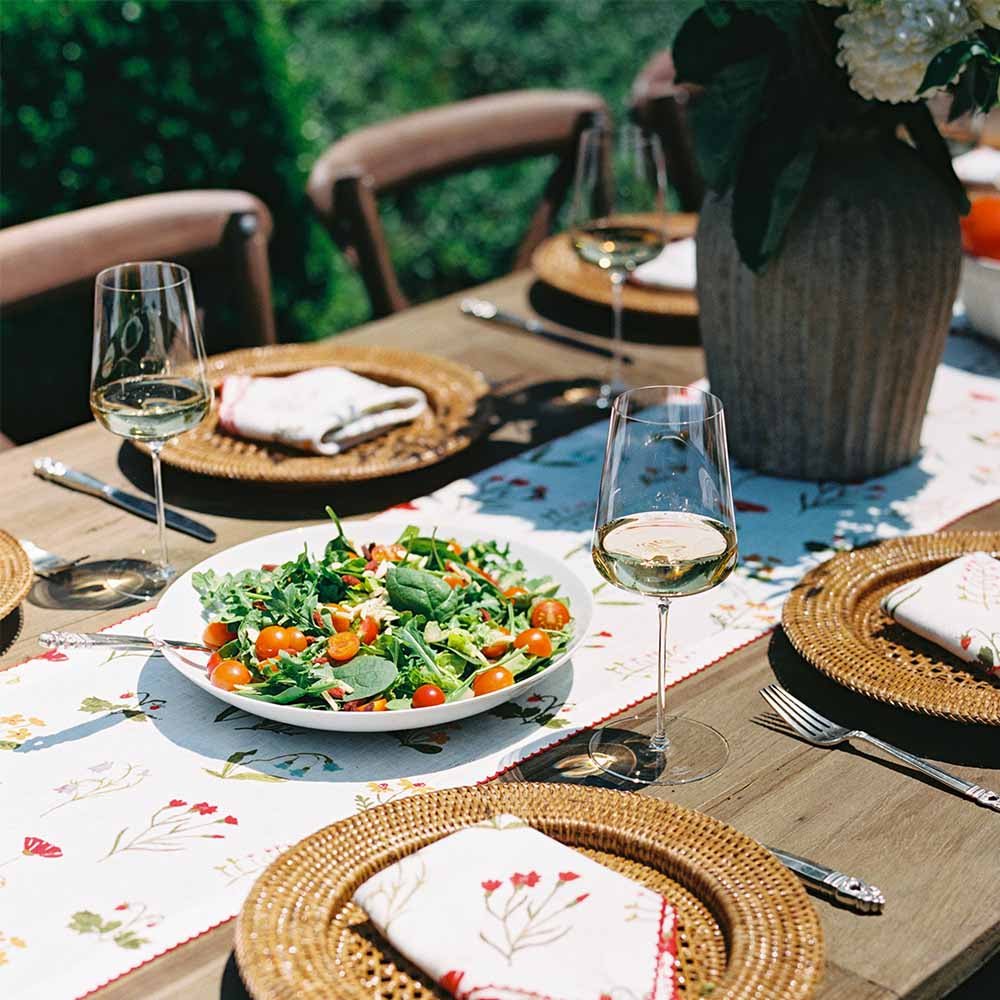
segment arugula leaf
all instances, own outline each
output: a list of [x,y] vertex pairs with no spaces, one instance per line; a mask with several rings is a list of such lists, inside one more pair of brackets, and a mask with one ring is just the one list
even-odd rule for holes
[[383,692],[395,682],[398,672],[394,662],[381,657],[372,655],[362,655],[355,658],[343,666],[333,670],[335,682],[343,682],[352,689],[346,696],[345,700],[353,701],[372,697]]
[[352,547],[345,535],[340,519],[330,506],[325,508],[327,514],[335,524],[338,534],[327,542],[325,549],[325,555],[329,555],[336,552],[344,552],[353,551]]
[[385,581],[390,603],[398,610],[408,610],[440,621],[454,610],[459,602],[457,591],[453,591],[443,579],[427,571],[403,566],[394,566],[388,572]]

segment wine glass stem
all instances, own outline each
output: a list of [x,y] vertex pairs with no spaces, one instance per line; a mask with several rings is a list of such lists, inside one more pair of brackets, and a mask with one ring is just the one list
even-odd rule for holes
[[164,442],[160,441],[154,441],[149,444],[152,460],[152,468],[153,474],[159,549],[159,565],[161,569],[165,569],[169,566],[166,535],[165,514],[160,457]]
[[668,636],[668,624],[670,601],[664,597],[658,603],[659,624],[658,659],[655,730],[650,740],[650,749],[656,752],[663,752],[668,749],[670,742],[666,734],[666,687]]
[[610,271],[611,287],[613,324],[612,329],[612,345],[613,357],[610,362],[609,369],[609,383],[614,394],[620,392],[624,385],[622,370],[623,336],[623,288],[627,275],[625,271],[617,268]]

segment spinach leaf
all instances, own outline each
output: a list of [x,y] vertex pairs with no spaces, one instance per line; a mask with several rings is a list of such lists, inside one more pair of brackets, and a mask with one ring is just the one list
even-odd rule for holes
[[342,667],[334,669],[335,683],[344,683],[352,689],[347,695],[345,700],[351,701],[370,698],[384,691],[393,684],[397,676],[397,669],[392,661],[378,656],[364,655],[356,657]]
[[459,600],[457,591],[453,591],[443,579],[425,570],[415,569],[403,566],[390,568],[386,577],[386,585],[390,602],[396,610],[408,610],[435,620],[442,620],[453,611]]
[[340,575],[330,571],[319,578],[317,593],[320,603],[336,603],[342,600],[346,593],[347,587]]
[[344,533],[342,525],[338,516],[328,505],[325,510],[337,528],[338,534],[328,542],[325,548],[325,555],[328,556],[332,553],[353,551],[353,548]]

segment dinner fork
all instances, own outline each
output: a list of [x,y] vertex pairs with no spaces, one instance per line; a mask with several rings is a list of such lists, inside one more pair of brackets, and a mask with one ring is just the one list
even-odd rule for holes
[[921,758],[891,745],[861,730],[848,728],[835,724],[777,685],[771,684],[760,690],[761,696],[795,732],[808,742],[821,747],[832,747],[854,739],[859,739],[879,748],[928,776],[947,788],[951,789],[985,807],[1000,812],[1000,795],[983,787],[964,780],[941,769]]

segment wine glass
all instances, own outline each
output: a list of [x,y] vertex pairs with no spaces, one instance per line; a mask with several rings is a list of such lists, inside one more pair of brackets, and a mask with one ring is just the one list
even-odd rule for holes
[[152,458],[159,550],[158,562],[129,560],[120,567],[130,596],[149,597],[161,591],[175,574],[168,561],[160,456],[165,441],[196,426],[208,412],[212,397],[206,376],[204,348],[198,326],[190,274],[184,266],[160,261],[121,264],[105,269],[96,277],[94,335],[90,402],[95,418],[115,435],[148,445]]
[[612,349],[614,355],[596,401],[597,407],[608,408],[617,394],[625,388],[623,372],[622,290],[629,273],[661,252],[667,240],[665,207],[666,173],[664,156],[659,137],[630,123],[615,132],[604,124],[583,131],[580,137],[574,191],[570,212],[570,233],[575,250],[581,259],[608,272],[611,284],[612,302]]
[[612,407],[591,552],[597,569],[613,586],[656,598],[659,610],[659,631],[656,711],[653,721],[637,716],[611,723],[593,733],[588,747],[593,764],[613,776],[639,785],[684,783],[707,777],[722,768],[728,756],[728,743],[715,729],[688,718],[666,716],[665,692],[668,644],[668,613],[673,599],[701,593],[722,583],[737,564],[737,543],[722,401],[714,395],[696,389],[674,386],[652,386],[627,391],[616,398]]

